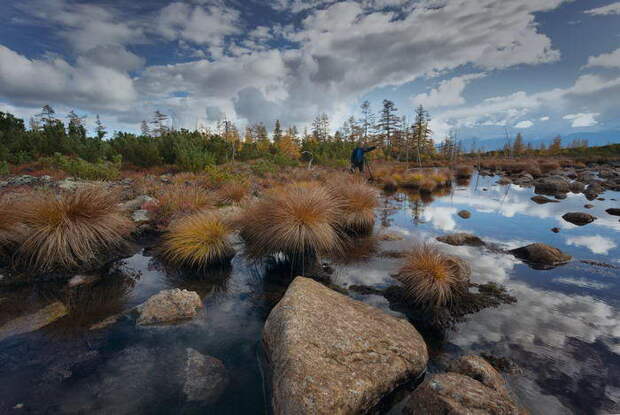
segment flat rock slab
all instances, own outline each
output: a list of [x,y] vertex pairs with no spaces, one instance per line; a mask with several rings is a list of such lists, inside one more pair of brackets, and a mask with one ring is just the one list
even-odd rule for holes
[[552,267],[564,264],[570,261],[572,258],[571,256],[554,247],[541,243],[536,243],[512,250],[510,252],[517,257],[535,265]]
[[197,311],[203,306],[202,302],[198,294],[193,291],[184,290],[178,289],[165,290],[151,297],[144,303],[135,309],[138,314],[137,325],[146,325],[172,323],[181,320],[191,319],[197,315]]
[[39,310],[31,314],[21,316],[4,324],[4,325],[0,327],[0,341],[10,337],[34,331],[46,326],[68,314],[68,310],[64,304],[60,302],[54,302]]
[[283,298],[271,312],[264,327],[263,338],[267,358],[272,370],[272,406],[274,414],[355,414],[364,413],[378,403],[381,398],[402,384],[420,375],[425,371],[428,358],[427,348],[422,337],[412,325],[405,320],[388,315],[376,308],[338,293],[310,279],[297,277],[291,284]]
[[557,200],[551,199],[541,195],[538,195],[531,197],[531,200],[538,204],[555,203],[559,203],[559,201]]

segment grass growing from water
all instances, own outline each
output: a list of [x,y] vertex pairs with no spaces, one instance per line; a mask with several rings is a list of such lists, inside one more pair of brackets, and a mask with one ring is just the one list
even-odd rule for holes
[[291,258],[305,256],[316,256],[336,251],[342,248],[342,232],[340,231],[339,218],[342,212],[342,203],[334,194],[318,183],[306,182],[277,187],[266,191],[263,197],[247,209],[241,216],[239,223],[241,235],[246,242],[248,253],[251,257],[256,258],[282,253]]
[[160,194],[156,195],[157,203],[147,207],[153,214],[155,222],[161,226],[165,226],[174,219],[197,212],[204,209],[214,207],[214,198],[205,190],[199,186],[173,185],[163,190]]
[[344,176],[330,185],[329,189],[335,197],[341,200],[342,211],[339,216],[339,222],[341,227],[346,231],[355,234],[366,234],[371,233],[375,222],[375,215],[374,210],[378,205],[378,193],[376,189],[368,184],[364,178],[359,176]]
[[123,246],[127,237],[133,229],[133,224],[124,214],[118,204],[118,197],[113,193],[101,187],[92,186],[79,189],[73,193],[64,193],[57,196],[47,192],[35,192],[19,202],[19,219],[26,231],[24,240],[16,254],[18,263],[24,266],[29,266],[39,271],[45,271],[55,269],[71,269],[93,265],[107,252],[117,250]]
[[468,265],[462,259],[445,254],[436,247],[429,244],[420,244],[413,248],[405,259],[405,264],[398,273],[397,278],[404,286],[407,297],[417,304],[433,308],[445,306],[466,291],[470,270]]
[[174,264],[190,268],[205,268],[209,266],[229,262],[235,252],[229,240],[231,229],[218,215],[212,212],[204,211],[178,219],[172,223],[163,238],[162,256],[168,261]]

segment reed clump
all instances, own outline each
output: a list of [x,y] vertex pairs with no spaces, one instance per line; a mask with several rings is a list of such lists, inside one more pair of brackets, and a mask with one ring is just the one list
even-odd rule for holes
[[369,185],[364,178],[357,176],[345,176],[335,181],[327,187],[332,193],[335,198],[340,199],[341,210],[338,221],[342,229],[353,234],[366,234],[371,233],[375,222],[375,209],[378,205],[378,193],[375,188]]
[[343,235],[339,219],[342,213],[342,202],[330,191],[316,182],[303,182],[273,188],[266,191],[263,197],[251,205],[238,219],[241,237],[245,240],[249,257],[256,258],[282,253],[291,259],[306,256],[317,256],[334,252],[342,248]]
[[433,245],[426,243],[417,245],[410,251],[405,260],[405,264],[400,270],[396,277],[403,285],[406,297],[415,304],[430,308],[434,308],[446,306],[460,296],[467,292],[470,269],[467,263],[459,258],[446,254]]
[[102,256],[111,251],[117,251],[124,247],[127,238],[134,228],[133,224],[120,208],[117,194],[99,186],[90,186],[79,189],[74,192],[57,195],[47,192],[35,192],[19,201],[19,223],[23,226],[25,233],[22,243],[16,253],[17,265],[28,266],[38,271],[67,270],[91,266],[99,262]]
[[230,241],[231,229],[228,225],[218,214],[208,211],[202,211],[179,219],[171,223],[163,239],[162,256],[169,262],[179,266],[196,269],[200,269],[215,265],[227,264],[231,260],[235,253]]

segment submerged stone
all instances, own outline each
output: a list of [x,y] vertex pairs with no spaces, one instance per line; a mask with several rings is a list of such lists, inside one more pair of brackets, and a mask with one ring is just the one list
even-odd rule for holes
[[592,222],[597,219],[597,218],[587,213],[579,212],[570,212],[563,215],[562,218],[568,222],[572,223],[579,226],[583,226]]
[[451,234],[440,236],[436,238],[439,241],[450,245],[457,246],[482,246],[486,243],[478,237],[472,234],[464,233],[454,233]]
[[388,315],[376,308],[338,293],[310,279],[297,277],[290,285],[285,295],[271,312],[265,324],[263,339],[267,360],[272,370],[272,394],[271,401],[274,414],[344,414],[365,413],[379,402],[381,398],[402,384],[419,376],[425,371],[428,355],[424,340],[414,327],[405,320]]
[[571,260],[571,256],[564,253],[560,250],[551,246],[541,243],[535,243],[523,247],[512,250],[510,252],[517,257],[535,265],[551,267],[564,264]]
[[64,304],[60,302],[54,302],[39,310],[31,314],[21,316],[0,326],[0,341],[10,337],[34,331],[46,326],[63,317],[68,314],[68,310]]
[[462,210],[458,212],[458,214],[461,218],[466,219],[470,218],[472,213],[466,210]]
[[135,310],[138,314],[137,325],[146,325],[168,323],[176,322],[182,320],[190,319],[196,316],[198,311],[203,305],[199,295],[193,291],[177,289],[164,290],[148,299],[146,302],[139,306]]
[[448,368],[450,372],[458,373],[479,381],[486,386],[500,393],[508,396],[509,392],[505,380],[497,370],[488,362],[482,357],[474,355],[465,355],[451,362]]
[[559,203],[559,201],[557,200],[551,199],[541,195],[538,195],[531,197],[531,200],[538,204],[555,203]]
[[215,357],[204,355],[191,348],[187,348],[187,358],[184,373],[183,393],[185,394],[187,401],[194,402],[198,401],[206,403],[212,403],[218,400],[227,387],[229,382],[229,378],[227,370],[223,363]]

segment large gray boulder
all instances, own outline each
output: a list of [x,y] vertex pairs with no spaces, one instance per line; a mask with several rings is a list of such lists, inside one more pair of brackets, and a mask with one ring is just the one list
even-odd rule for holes
[[271,312],[265,324],[263,338],[267,360],[272,370],[272,393],[271,402],[274,414],[352,414],[365,413],[383,397],[402,384],[424,373],[428,358],[427,348],[422,337],[412,325],[405,320],[388,315],[376,308],[338,293],[310,279],[297,277],[291,284],[283,298]]
[[192,291],[177,289],[164,290],[148,299],[147,301],[136,308],[135,311],[138,315],[137,321],[137,325],[165,324],[193,318],[197,315],[198,310],[202,308],[203,304],[198,294]]
[[541,178],[535,182],[535,192],[541,194],[547,194],[554,195],[560,193],[568,193],[570,190],[570,185],[568,180],[564,177],[558,175]]

